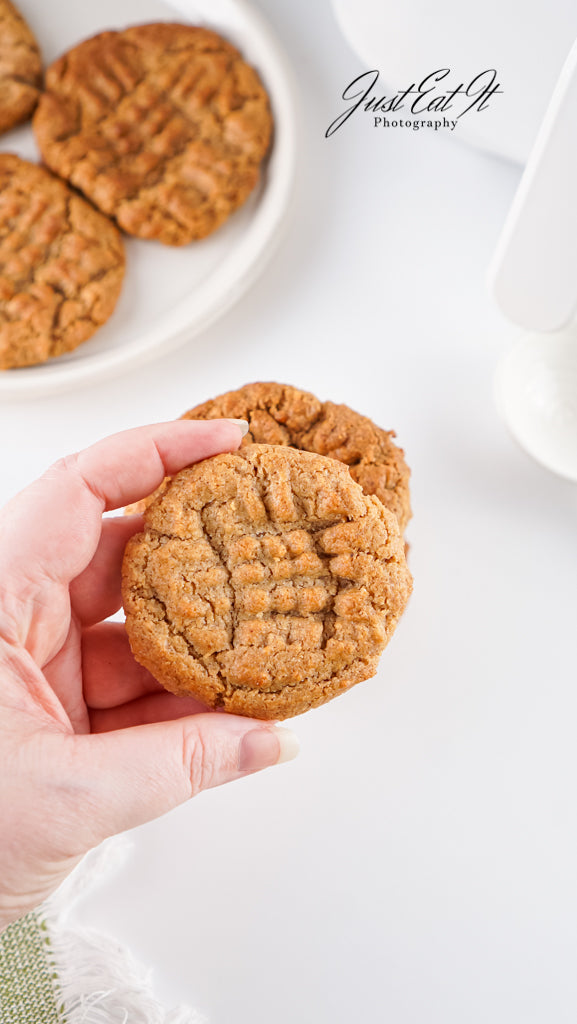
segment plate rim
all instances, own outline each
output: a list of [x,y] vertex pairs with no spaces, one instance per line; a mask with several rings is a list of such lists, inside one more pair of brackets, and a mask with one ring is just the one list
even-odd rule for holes
[[[132,367],[152,362],[166,352],[173,351],[200,334],[231,309],[262,273],[281,241],[293,197],[296,166],[296,114],[292,70],[282,46],[266,20],[247,0],[225,0],[225,4],[241,16],[243,28],[258,42],[261,55],[249,58],[262,76],[271,102],[274,120],[274,145],[263,174],[264,186],[254,214],[240,243],[232,249],[194,295],[195,309],[190,309],[191,297],[183,298],[171,312],[172,327],[167,334],[159,333],[158,325],[125,346],[91,354],[74,362],[58,365],[57,359],[30,367],[5,370],[0,373],[0,398],[8,400],[55,394],[115,377]],[[217,3],[203,15],[216,31],[225,33],[228,26],[214,18],[222,4]],[[168,7],[176,8],[181,18],[187,17],[184,7],[188,0],[164,0]]]

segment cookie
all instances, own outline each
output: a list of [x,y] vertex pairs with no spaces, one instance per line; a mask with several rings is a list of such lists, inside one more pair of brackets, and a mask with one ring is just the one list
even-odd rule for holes
[[[344,405],[320,401],[313,395],[286,384],[258,382],[226,393],[191,409],[182,416],[187,419],[240,418],[249,421],[249,432],[244,439],[243,444],[260,443],[284,445],[328,456],[348,465],[351,475],[362,487],[365,494],[374,494],[395,514],[403,532],[411,516],[409,486],[410,472],[405,461],[403,451],[393,442],[396,433],[379,428],[369,419]],[[133,512],[141,512],[146,505],[145,500],[129,508]]]
[[125,263],[123,245],[119,232],[111,222],[47,171],[12,154],[0,153],[0,369],[28,366],[72,350],[85,341],[111,316],[121,288]]
[[22,16],[9,0],[0,0],[0,134],[29,118],[37,103],[40,92],[42,76],[41,57],[37,43],[28,25]]
[[412,584],[396,519],[375,496],[366,496],[341,462],[288,447],[253,445],[208,459],[176,474],[165,492],[145,511],[144,530],[128,542],[123,563],[123,595],[127,630],[133,654],[166,688],[178,694],[192,694],[210,707],[265,719],[284,719],[317,706],[375,674],[379,657],[391,636],[408,599]]
[[103,32],[72,49],[48,68],[44,92],[34,118],[35,135],[45,163],[79,190],[129,234],[175,246],[205,237],[221,225],[247,198],[258,182],[260,165],[270,145],[272,123],[268,97],[255,70],[247,64],[233,46],[211,30],[181,24],[162,23],[129,27],[122,31]]

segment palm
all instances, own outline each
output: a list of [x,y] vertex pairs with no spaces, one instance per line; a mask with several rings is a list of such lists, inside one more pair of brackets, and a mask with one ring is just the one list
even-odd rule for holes
[[[106,731],[188,715],[206,709],[194,699],[177,699],[165,692],[148,671],[134,661],[122,623],[105,621],[121,607],[121,562],[126,541],[142,525],[139,517],[101,518],[106,504],[79,478],[75,493],[71,494],[66,517],[47,515],[42,507],[45,492],[52,488],[54,470],[27,490],[36,494],[37,504],[28,503],[23,511],[18,498],[4,511],[0,565],[10,564],[9,572],[17,581],[16,612],[25,611],[25,631],[12,607],[0,608],[0,635],[12,637],[23,658],[33,657],[29,691],[37,712],[44,720],[47,715],[54,726],[77,734]],[[28,534],[32,539],[23,551],[11,547],[10,533]],[[147,472],[143,470],[142,489],[148,489]]]

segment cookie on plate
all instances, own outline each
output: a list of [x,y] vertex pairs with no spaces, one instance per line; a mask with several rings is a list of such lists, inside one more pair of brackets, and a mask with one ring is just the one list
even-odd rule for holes
[[180,472],[144,514],[144,530],[128,542],[123,563],[123,594],[127,631],[134,656],[171,692],[192,694],[209,706],[262,719],[283,719],[315,707],[375,674],[379,657],[391,636],[409,598],[411,583],[397,520],[375,496],[366,496],[341,462],[288,447],[253,445],[208,459]]
[[23,17],[9,0],[0,0],[0,134],[29,118],[37,103],[40,92],[42,76],[42,68],[40,52],[35,38]]
[[129,234],[179,246],[211,234],[245,201],[258,182],[260,165],[271,143],[272,119],[267,94],[255,70],[244,61],[237,49],[213,31],[185,24],[157,23],[104,32],[79,44],[51,65],[46,72],[46,88],[34,117],[34,130],[43,159],[52,170],[70,182]]
[[[394,511],[403,532],[411,516],[409,486],[410,471],[405,461],[403,451],[393,442],[396,433],[379,428],[368,418],[341,404],[322,402],[313,395],[286,384],[258,382],[228,392],[189,410],[182,418],[194,419],[229,418],[246,419],[249,424],[249,431],[242,444],[260,443],[290,446],[330,457],[348,465],[351,475],[362,487],[365,494],[375,494],[389,510]],[[140,512],[147,505],[145,500],[130,507],[131,512]]]
[[117,228],[104,216],[47,171],[12,154],[0,153],[0,369],[29,366],[74,349],[89,338],[111,316],[122,285],[125,263],[123,243]]

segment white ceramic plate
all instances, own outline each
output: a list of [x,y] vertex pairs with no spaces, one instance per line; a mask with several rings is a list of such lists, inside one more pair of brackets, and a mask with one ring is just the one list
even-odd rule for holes
[[[180,249],[125,237],[127,268],[121,296],[113,316],[90,340],[71,353],[38,366],[0,372],[0,398],[9,399],[51,393],[116,374],[130,366],[159,356],[162,352],[186,342],[222,314],[246,291],[266,264],[279,239],[291,196],[295,162],[295,119],[289,69],[280,46],[260,17],[242,0],[99,0],[93,3],[64,0],[49,4],[42,0],[19,0],[19,6],[39,40],[45,65],[79,41],[101,30],[160,20],[187,21],[215,28],[237,45],[246,59],[258,69],[271,98],[275,123],[274,145],[257,190],[225,225],[208,238]],[[33,160],[39,159],[30,124],[0,137],[0,149]]]

